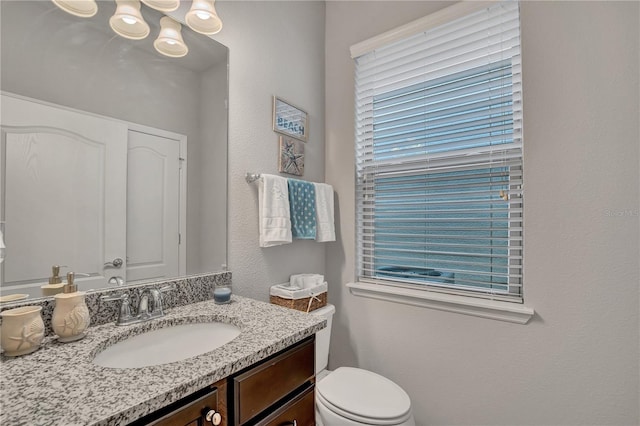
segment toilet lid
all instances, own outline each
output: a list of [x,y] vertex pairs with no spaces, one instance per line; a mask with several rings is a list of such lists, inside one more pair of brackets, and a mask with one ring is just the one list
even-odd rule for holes
[[390,380],[370,371],[356,368],[340,367],[318,382],[316,386],[318,398],[327,408],[342,416],[362,423],[379,425],[400,423],[410,416],[411,401],[408,395],[402,388]]

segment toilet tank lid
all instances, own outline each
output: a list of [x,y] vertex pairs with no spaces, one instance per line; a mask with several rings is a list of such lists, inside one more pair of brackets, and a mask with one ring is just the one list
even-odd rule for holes
[[382,376],[367,370],[348,367],[340,367],[316,384],[317,391],[328,403],[337,408],[345,415],[351,414],[356,418],[364,418],[384,420],[388,420],[405,418],[410,412],[411,408],[410,398],[402,388],[392,381]]

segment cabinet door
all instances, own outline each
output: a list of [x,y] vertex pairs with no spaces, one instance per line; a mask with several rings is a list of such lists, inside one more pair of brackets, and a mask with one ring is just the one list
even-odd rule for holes
[[233,378],[234,394],[235,420],[236,424],[251,424],[253,419],[275,404],[281,402],[285,397],[304,385],[313,382],[315,373],[314,360],[314,340],[311,339],[284,352],[274,358],[265,361],[253,368]]
[[189,404],[170,413],[150,424],[157,426],[202,426],[213,423],[206,421],[205,417],[209,411],[213,410],[217,412],[218,406],[218,389],[214,390]]
[[259,426],[315,426],[315,385],[310,385],[307,389],[281,408],[277,410],[264,420],[258,423]]
[[[217,425],[226,425],[226,419],[223,418],[223,413],[219,413],[219,406],[218,399],[219,393],[216,388],[209,393],[183,407],[177,409],[167,414],[161,418],[148,424],[156,426],[194,426]],[[212,411],[217,414],[213,414]]]

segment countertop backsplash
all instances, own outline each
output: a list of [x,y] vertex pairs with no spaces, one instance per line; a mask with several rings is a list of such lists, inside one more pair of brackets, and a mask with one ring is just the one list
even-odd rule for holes
[[[162,293],[164,310],[211,299],[213,298],[213,290],[216,285],[231,285],[232,273],[227,271],[218,273],[202,274],[167,280],[128,285],[115,288],[87,291],[85,300],[89,310],[91,321],[90,326],[96,326],[116,321],[120,304],[120,301],[106,301],[100,298],[104,296],[128,293],[133,307],[137,305],[138,293],[141,289],[155,287],[160,288],[171,284],[175,289]],[[54,335],[51,325],[51,320],[56,301],[52,297],[1,304],[0,311],[25,306],[43,306],[41,312],[45,326],[45,336]],[[81,291],[82,282],[78,282]]]

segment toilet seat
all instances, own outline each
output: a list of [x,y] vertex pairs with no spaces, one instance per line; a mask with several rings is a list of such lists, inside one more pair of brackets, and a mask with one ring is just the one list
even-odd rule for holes
[[329,410],[342,417],[357,422],[370,425],[398,425],[406,421],[411,415],[411,405],[410,398],[402,388],[390,380],[371,371],[348,367],[340,367],[316,384],[316,400]]

